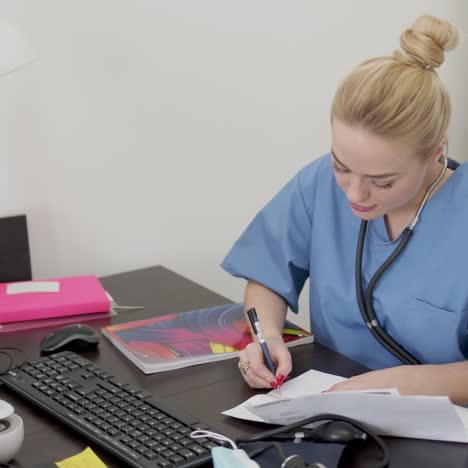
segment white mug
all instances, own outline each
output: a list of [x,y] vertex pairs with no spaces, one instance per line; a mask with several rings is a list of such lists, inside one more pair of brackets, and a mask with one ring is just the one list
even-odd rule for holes
[[15,457],[22,445],[24,437],[24,427],[22,419],[18,415],[14,414],[14,408],[7,402],[0,400],[0,463],[7,463]]

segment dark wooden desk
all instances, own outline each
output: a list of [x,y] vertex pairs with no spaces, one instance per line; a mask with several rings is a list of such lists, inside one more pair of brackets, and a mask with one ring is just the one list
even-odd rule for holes
[[[97,351],[82,354],[124,381],[134,384],[151,392],[157,396],[168,400],[229,436],[234,438],[244,434],[257,432],[271,426],[239,420],[221,415],[222,411],[240,403],[254,394],[245,384],[236,366],[236,360],[229,360],[146,376],[103,337]],[[103,285],[120,305],[143,305],[145,310],[134,312],[123,312],[111,319],[94,320],[87,323],[97,329],[110,323],[119,323],[198,308],[213,306],[225,303],[229,300],[189,280],[162,267],[153,267],[101,278]],[[0,398],[9,401],[24,420],[25,428],[25,442],[12,467],[28,468],[44,463],[60,460],[79,452],[89,445],[86,440],[14,395],[2,387],[0,391]],[[391,467],[450,467],[459,468],[468,466],[468,445],[461,444],[392,438],[386,438],[392,454]],[[362,366],[316,343],[293,348],[294,374],[297,375],[311,368],[348,377],[366,371]],[[39,358],[39,340],[53,328],[48,327],[0,335],[1,346],[18,346],[26,352],[31,361]],[[357,452],[352,467],[372,467],[379,450],[367,445]],[[108,466],[119,466],[118,462],[100,449],[93,446],[94,450]]]

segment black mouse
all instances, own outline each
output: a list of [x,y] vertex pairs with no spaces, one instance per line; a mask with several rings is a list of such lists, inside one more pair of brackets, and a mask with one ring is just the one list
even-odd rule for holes
[[99,342],[99,335],[92,327],[81,324],[71,324],[47,334],[40,342],[40,349],[42,354],[47,355],[67,350],[69,351],[78,352],[90,350],[96,348]]

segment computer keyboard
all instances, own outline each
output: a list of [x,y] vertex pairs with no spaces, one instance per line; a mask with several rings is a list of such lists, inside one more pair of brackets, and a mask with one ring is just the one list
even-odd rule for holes
[[198,466],[211,461],[210,449],[219,443],[206,439],[191,439],[189,433],[198,428],[207,428],[202,423],[155,398],[151,394],[119,380],[108,372],[78,354],[66,351],[58,353],[31,363],[26,363],[20,368],[0,376],[0,382],[101,447],[105,449],[130,466],[139,468],[160,467],[189,468]]

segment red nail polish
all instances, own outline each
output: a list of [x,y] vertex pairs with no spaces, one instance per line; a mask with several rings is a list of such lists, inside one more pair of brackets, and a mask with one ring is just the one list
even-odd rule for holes
[[282,385],[285,379],[285,376],[282,374],[281,374],[277,376],[277,380],[276,381],[278,385]]
[[275,381],[271,381],[273,382],[270,382],[270,386],[274,389],[276,390],[278,387],[278,385]]

